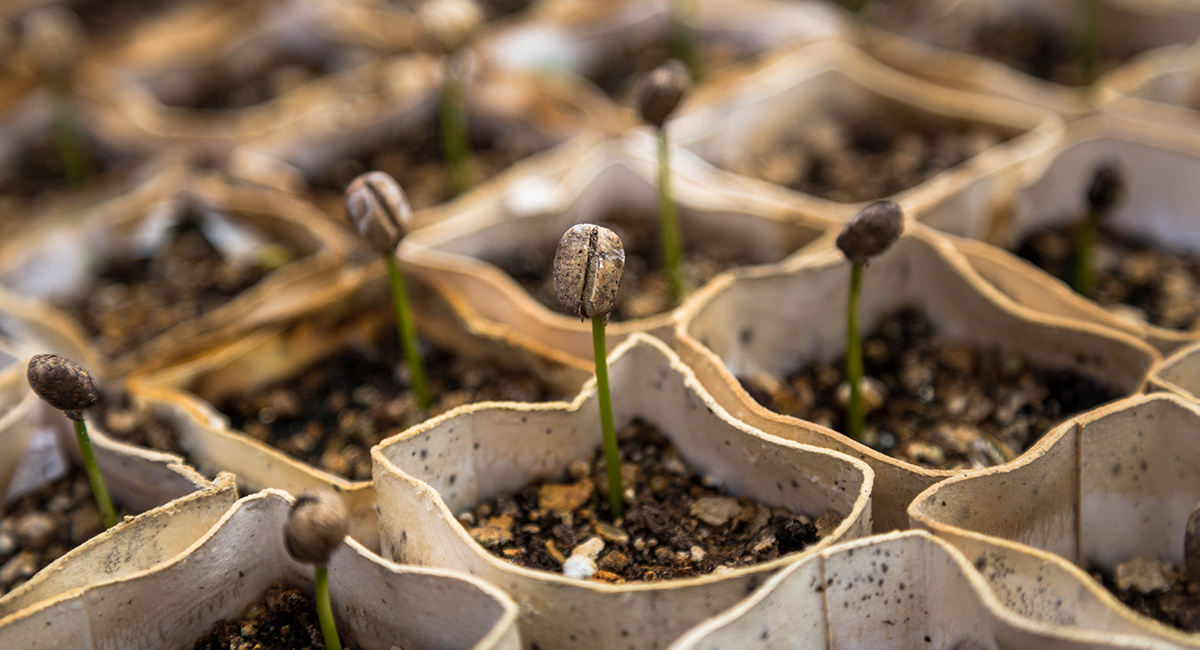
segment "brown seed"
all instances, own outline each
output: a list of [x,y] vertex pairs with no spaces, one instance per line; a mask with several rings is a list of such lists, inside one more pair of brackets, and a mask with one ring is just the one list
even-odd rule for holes
[[348,510],[338,495],[330,488],[319,487],[306,490],[298,497],[290,509],[284,533],[286,549],[293,557],[302,563],[325,566],[334,552],[342,543],[348,531],[349,523]]
[[1095,169],[1087,190],[1086,196],[1089,207],[1094,211],[1102,212],[1116,205],[1123,198],[1125,191],[1125,181],[1119,165],[1113,161],[1100,163]]
[[52,354],[41,354],[33,357],[28,364],[27,379],[32,390],[44,401],[51,406],[64,412],[69,418],[79,421],[83,420],[82,411],[96,402],[98,394],[89,374],[80,366],[62,357]]
[[687,92],[690,80],[686,66],[678,59],[670,59],[649,73],[643,82],[638,97],[637,105],[643,120],[647,123],[661,128]]
[[351,225],[375,250],[385,255],[392,255],[411,225],[412,210],[403,190],[393,177],[382,171],[371,171],[357,176],[347,187],[344,194],[347,217]]
[[891,201],[884,200],[875,202],[865,207],[846,224],[837,238],[836,243],[850,261],[856,264],[863,264],[870,258],[882,253],[896,241],[903,229],[903,214],[899,205]]
[[559,243],[554,261],[554,280],[557,297],[567,309],[583,318],[592,318],[609,314],[614,307],[616,295],[620,285],[625,259],[622,241],[614,232],[606,228],[590,224],[575,225],[565,233]]
[[1192,583],[1200,584],[1200,504],[1198,504],[1187,521],[1184,543],[1184,554],[1185,574],[1188,581]]

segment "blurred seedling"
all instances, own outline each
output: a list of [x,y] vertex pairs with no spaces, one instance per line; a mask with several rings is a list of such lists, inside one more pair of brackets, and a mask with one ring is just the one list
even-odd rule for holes
[[326,650],[341,650],[341,645],[333,615],[329,590],[328,573],[328,564],[334,552],[341,546],[349,528],[349,515],[346,506],[334,491],[325,487],[307,489],[297,498],[290,509],[284,531],[284,540],[287,551],[297,561],[314,566],[315,598],[317,612],[325,644]]
[[672,56],[683,62],[687,67],[693,80],[698,83],[702,80],[704,74],[701,42],[697,25],[698,17],[698,0],[672,0],[670,4],[670,49]]
[[1074,254],[1074,269],[1072,284],[1076,292],[1091,299],[1095,290],[1096,276],[1094,257],[1095,242],[1100,225],[1123,200],[1125,192],[1125,180],[1119,166],[1112,162],[1104,162],[1095,168],[1085,194],[1087,212],[1077,230]]
[[72,85],[72,73],[82,55],[83,45],[86,41],[86,33],[78,17],[69,9],[59,6],[47,6],[31,10],[23,21],[24,39],[34,64],[45,85],[51,110],[58,153],[68,182],[72,187],[84,184],[92,174],[92,164],[77,119],[77,107]]
[[443,140],[444,154],[452,194],[457,195],[467,191],[471,185],[469,162],[470,145],[468,120],[465,105],[465,87],[468,69],[465,47],[472,39],[484,19],[483,11],[474,0],[426,0],[418,10],[418,21],[431,46],[445,55],[445,63],[439,110],[439,117]]
[[1079,85],[1091,88],[1099,77],[1100,43],[1099,24],[1100,0],[1075,0],[1075,14],[1074,44],[1077,78]]

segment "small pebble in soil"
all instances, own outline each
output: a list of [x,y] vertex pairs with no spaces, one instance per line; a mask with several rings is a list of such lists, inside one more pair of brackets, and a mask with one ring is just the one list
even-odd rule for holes
[[[277,581],[269,588],[260,601],[247,605],[240,620],[222,620],[213,625],[209,632],[196,640],[193,650],[314,650],[326,648],[313,600],[299,589],[288,587]],[[338,626],[343,646],[348,650],[355,648],[345,637],[345,626]]]
[[[1012,353],[980,349],[941,337],[919,310],[909,307],[885,314],[864,341],[864,401],[868,409],[865,442],[894,457],[929,468],[947,469],[988,467],[1012,460],[1062,419],[1121,396],[1119,391],[1096,379],[1067,370],[1041,368]],[[762,372],[739,380],[756,401],[775,412],[834,428],[841,427],[848,391],[844,378],[844,356],[830,363],[812,362],[783,378]]]
[[963,125],[947,122],[918,126],[901,124],[879,116],[834,118],[831,114],[798,121],[789,129],[773,129],[747,144],[744,155],[730,162],[730,170],[833,201],[848,203],[881,199],[917,185],[976,156],[1006,139],[995,129],[981,125]]
[[530,373],[508,369],[486,360],[456,356],[442,349],[426,350],[425,357],[434,403],[429,413],[422,413],[409,390],[407,368],[400,353],[394,325],[381,326],[371,345],[352,345],[299,373],[293,380],[227,399],[216,406],[230,418],[232,427],[265,442],[298,459],[335,474],[355,480],[371,479],[370,448],[384,439],[437,414],[462,405],[485,401],[547,401],[564,397]]
[[[1159,248],[1147,241],[1126,235],[1102,224],[1098,231],[1093,256],[1096,267],[1096,285],[1093,300],[1123,316],[1166,328],[1189,331],[1200,329],[1200,258]],[[1040,229],[1029,234],[1017,247],[1017,254],[1068,284],[1072,281],[1075,234],[1075,224],[1060,227]]]
[[568,466],[568,482],[544,481],[531,484],[514,494],[500,496],[458,516],[472,537],[496,556],[521,566],[564,574],[574,578],[615,583],[691,577],[762,563],[803,549],[830,534],[843,519],[836,511],[827,511],[816,521],[783,508],[771,508],[706,485],[702,477],[690,470],[668,439],[653,426],[637,419],[618,431],[623,485],[626,491],[626,515],[624,521],[612,522],[608,516],[606,471],[599,448],[590,459],[577,459]]
[[1183,565],[1174,565],[1150,558],[1135,557],[1117,566],[1115,572],[1111,573],[1094,567],[1090,571],[1091,575],[1123,603],[1134,610],[1170,626],[1190,632],[1200,632],[1200,584],[1190,582],[1186,579]]

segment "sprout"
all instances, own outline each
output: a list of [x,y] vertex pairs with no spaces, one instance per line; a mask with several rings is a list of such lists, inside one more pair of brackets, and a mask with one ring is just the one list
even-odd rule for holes
[[60,356],[51,354],[39,354],[30,359],[27,370],[27,380],[34,393],[52,407],[62,411],[73,423],[86,475],[106,528],[111,528],[117,524],[116,512],[97,464],[82,412],[97,401],[98,393],[88,372],[78,365]]
[[1095,287],[1094,248],[1098,230],[1101,223],[1123,199],[1125,192],[1125,181],[1119,166],[1113,162],[1103,162],[1095,168],[1085,194],[1087,212],[1076,233],[1074,260],[1073,288],[1080,294],[1086,297],[1092,297]]
[[903,229],[903,215],[899,205],[890,201],[877,201],[867,206],[847,223],[835,242],[851,263],[851,271],[847,315],[846,379],[851,389],[846,418],[847,435],[857,441],[861,441],[865,420],[862,395],[863,365],[863,356],[859,322],[859,302],[861,290],[863,268],[869,259],[882,253],[896,241]]
[[68,8],[57,6],[48,6],[31,10],[23,20],[24,38],[34,64],[47,88],[53,118],[59,156],[69,183],[74,186],[83,184],[92,175],[91,163],[77,123],[74,96],[71,84],[71,73],[82,56],[86,35],[81,20]]
[[1076,69],[1078,83],[1082,86],[1090,87],[1094,85],[1099,75],[1100,44],[1099,25],[1100,19],[1099,14],[1100,4],[1099,0],[1075,0],[1075,47]]
[[676,305],[682,300],[684,293],[682,269],[682,241],[676,208],[670,188],[669,145],[664,124],[680,102],[688,89],[689,81],[687,69],[679,60],[671,59],[651,72],[644,82],[638,97],[638,108],[643,120],[655,127],[658,141],[660,224],[660,235],[664,265],[666,269],[671,302]]
[[624,506],[619,451],[614,427],[607,368],[605,327],[608,315],[613,309],[624,266],[624,249],[620,238],[609,229],[589,224],[580,224],[569,229],[560,240],[555,256],[553,269],[556,294],[564,307],[584,318],[592,318],[594,355],[598,396],[608,480],[610,510],[614,520],[622,519]]
[[697,0],[671,0],[670,7],[670,48],[673,56],[684,62],[690,71],[692,78],[698,82],[702,79],[704,73],[700,40],[697,27]]
[[475,0],[428,0],[418,8],[417,18],[432,48],[446,55],[439,114],[440,124],[442,131],[444,152],[452,193],[457,196],[470,188],[468,124],[465,108],[464,90],[466,66],[460,51],[469,43],[483,21],[483,12]]
[[285,545],[288,552],[297,561],[314,566],[316,608],[327,650],[342,650],[332,611],[328,583],[328,563],[335,550],[341,546],[349,528],[349,516],[345,505],[335,492],[325,487],[307,489],[296,499],[289,512],[284,532]]
[[346,187],[345,198],[347,216],[352,226],[383,258],[388,270],[397,324],[398,336],[410,372],[412,389],[419,407],[427,410],[432,403],[424,361],[417,345],[416,330],[412,317],[403,276],[395,256],[395,251],[411,222],[412,212],[403,190],[391,176],[383,172],[371,171],[357,177]]

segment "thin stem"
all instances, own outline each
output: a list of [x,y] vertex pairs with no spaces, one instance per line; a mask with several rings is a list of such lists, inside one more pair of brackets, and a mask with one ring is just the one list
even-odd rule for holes
[[863,373],[863,356],[859,324],[859,307],[863,266],[859,264],[852,264],[847,315],[846,377],[850,388],[850,397],[847,412],[847,434],[853,439],[861,442],[865,421],[861,389]]
[[1078,80],[1080,85],[1090,87],[1095,83],[1099,75],[1100,44],[1099,29],[1099,0],[1076,0],[1076,29],[1075,38],[1077,69]]
[[693,83],[699,83],[702,79],[704,71],[700,42],[696,21],[696,0],[674,0],[671,4],[670,43],[672,55],[680,60],[688,67]]
[[1093,260],[1094,245],[1098,228],[1099,216],[1095,210],[1090,210],[1078,228],[1074,260],[1073,287],[1077,293],[1085,297],[1091,298],[1094,292],[1095,282],[1095,272]]
[[48,80],[47,91],[49,96],[58,152],[69,186],[77,187],[85,183],[92,174],[91,162],[75,119],[73,107],[74,103],[69,81],[66,77],[59,76]]
[[464,75],[460,67],[460,62],[456,54],[451,54],[447,58],[441,96],[440,115],[440,123],[443,139],[445,161],[449,177],[452,195],[456,196],[470,189],[468,124],[464,104]]
[[685,292],[682,273],[682,242],[676,207],[671,193],[670,182],[669,148],[665,128],[659,127],[658,132],[660,231],[660,235],[663,259],[668,281],[670,299],[673,306],[681,302]]
[[412,388],[420,408],[428,410],[432,403],[425,366],[417,342],[416,329],[412,319],[402,273],[396,259],[392,254],[384,256],[388,270],[396,316],[398,334],[404,355],[410,371]]
[[323,566],[316,566],[315,571],[315,596],[317,612],[325,644],[327,650],[341,650],[342,648],[335,624],[330,598],[328,580],[328,568]]
[[73,423],[83,462],[83,466],[106,529],[111,528],[117,524],[116,512],[95,458],[86,426],[83,420],[75,420]]
[[605,316],[595,316],[592,320],[594,350],[598,395],[609,490],[609,504],[614,521],[622,518],[624,503],[619,450],[614,426],[607,368],[605,328]]

